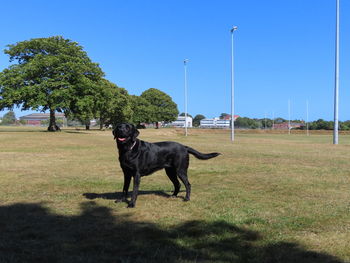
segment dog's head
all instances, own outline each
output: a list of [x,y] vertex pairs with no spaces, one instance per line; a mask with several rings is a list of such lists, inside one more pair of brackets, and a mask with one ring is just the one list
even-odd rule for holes
[[130,142],[134,142],[139,134],[139,132],[135,127],[133,124],[125,123],[120,123],[122,124],[118,124],[113,131],[114,138],[117,142],[119,144],[124,144]]

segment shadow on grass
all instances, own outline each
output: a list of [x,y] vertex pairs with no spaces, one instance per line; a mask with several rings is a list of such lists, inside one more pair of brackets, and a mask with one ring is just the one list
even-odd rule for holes
[[24,129],[8,128],[2,128],[1,126],[0,131],[0,133],[13,133],[11,132],[16,133],[50,133],[49,131],[42,129]]
[[69,128],[67,129],[63,128],[62,131],[74,133],[81,133],[98,132],[103,132],[107,131],[108,132],[109,130],[112,135],[112,129],[102,129],[102,130],[98,128],[92,128],[91,130],[91,128],[87,130],[88,129],[82,128],[73,128],[69,129]]
[[88,133],[83,131],[77,130],[61,130],[65,133],[72,134],[90,134]]
[[188,221],[168,229],[149,222],[138,222],[127,216],[114,216],[109,208],[98,206],[94,201],[81,203],[81,215],[69,216],[54,214],[41,204],[17,204],[0,207],[0,262],[133,262],[256,262],[311,263],[342,262],[333,256],[309,251],[294,243],[277,243],[266,246],[260,244],[261,238],[258,233],[245,229],[240,228],[222,221],[213,222],[197,221]]
[[[109,193],[85,193],[82,195],[86,198],[91,200],[96,199],[102,199],[113,200],[117,200],[122,198],[122,192],[111,192]],[[138,190],[138,195],[155,195],[163,197],[167,197],[168,198],[173,196],[163,191],[144,191],[140,190],[139,192]],[[185,192],[183,191],[178,191],[181,192]]]
[[76,134],[90,134],[89,132],[97,131],[101,131],[102,130],[93,129],[89,130],[81,129],[69,129],[61,128],[61,130],[56,132],[48,131],[47,128],[35,128],[27,127],[29,128],[23,127],[19,127],[13,126],[15,127],[6,126],[4,127],[0,126],[0,133],[46,133],[51,133],[53,134],[63,132],[63,133]]

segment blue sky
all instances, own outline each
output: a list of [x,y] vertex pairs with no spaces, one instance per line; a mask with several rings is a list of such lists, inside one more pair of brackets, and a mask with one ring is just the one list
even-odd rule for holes
[[[251,118],[276,117],[288,118],[288,100],[291,100],[291,119],[306,119],[306,101],[309,100],[309,120],[322,119],[333,120],[335,21],[335,0],[253,0],[209,1],[173,0],[133,1],[103,0],[95,1],[81,0],[69,1],[19,0],[17,1],[2,1],[2,13],[0,17],[1,29],[0,48],[5,49],[6,45],[33,38],[59,35],[77,42],[83,47],[93,61],[99,63],[107,78],[118,85],[127,89],[130,94],[140,95],[144,90],[151,88],[159,89],[169,94],[177,104],[180,112],[184,112],[184,74],[183,59],[188,58],[188,112],[193,115],[202,114],[209,118],[217,116],[224,112],[230,113],[230,63],[231,41],[230,28],[234,25],[238,26],[235,36],[235,114]],[[350,1],[340,0],[340,97],[339,120],[350,120],[350,41],[349,37],[350,27]],[[9,66],[8,56],[0,52],[0,71]],[[28,113],[15,110],[17,118]],[[7,112],[3,111],[0,116]]]

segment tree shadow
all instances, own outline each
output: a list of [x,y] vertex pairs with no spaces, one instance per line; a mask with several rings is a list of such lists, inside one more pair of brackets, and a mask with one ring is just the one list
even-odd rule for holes
[[23,129],[9,128],[5,127],[0,129],[0,133],[48,133],[48,131],[43,129],[38,130],[32,129]]
[[97,205],[94,201],[81,203],[82,214],[71,216],[66,216],[53,213],[42,204],[16,204],[0,207],[0,262],[119,262],[252,262],[258,262],[309,263],[313,262],[322,263],[340,263],[340,260],[330,255],[308,251],[294,243],[277,243],[266,246],[261,244],[262,237],[256,232],[241,228],[222,221],[213,222],[197,221],[189,221],[166,229],[153,223],[135,221],[129,215],[114,216],[110,208]]
[[65,129],[61,130],[65,133],[72,134],[88,134],[90,133],[78,130],[63,130]]

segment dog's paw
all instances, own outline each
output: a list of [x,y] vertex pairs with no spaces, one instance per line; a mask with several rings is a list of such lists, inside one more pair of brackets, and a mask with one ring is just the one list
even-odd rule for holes
[[135,204],[133,203],[129,203],[127,207],[128,208],[134,208],[135,206]]

